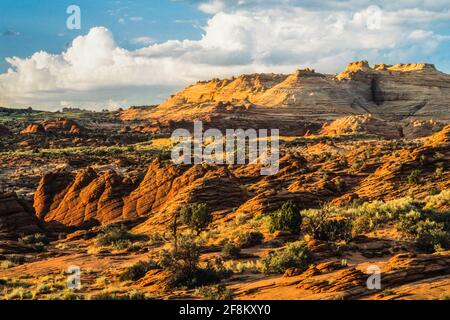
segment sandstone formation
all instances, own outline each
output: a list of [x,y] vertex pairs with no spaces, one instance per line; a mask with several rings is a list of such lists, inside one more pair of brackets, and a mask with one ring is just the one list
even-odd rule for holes
[[22,235],[37,233],[41,231],[36,218],[30,208],[13,193],[5,194],[0,192],[0,240],[17,240]]
[[[449,275],[450,273],[450,253],[449,251],[438,254],[418,256],[412,253],[400,254],[391,258],[382,271],[382,284],[384,289],[401,285],[401,284],[414,282],[420,280]],[[367,287],[367,282],[368,276],[365,271],[355,268],[350,268],[343,271],[334,281],[322,280],[311,280],[309,276],[328,273],[329,270],[313,266],[302,275],[303,279],[299,281],[297,288],[302,289],[310,290],[316,293],[332,293],[344,299],[349,299],[364,295],[371,294]]]
[[[170,214],[179,209],[182,204],[194,202],[205,202],[212,210],[218,210],[237,205],[243,200],[242,190],[225,168],[208,168],[198,165],[189,169],[172,165],[164,165],[155,160],[149,168],[144,178],[140,181],[133,181],[122,177],[111,171],[100,174],[91,169],[83,170],[72,178],[65,173],[48,174],[41,181],[35,195],[34,205],[37,216],[47,222],[58,222],[66,226],[78,226],[95,221],[105,224],[120,220],[131,219],[152,214],[160,223],[170,218]],[[226,204],[221,200],[224,195],[228,198]]]
[[24,129],[19,133],[22,134],[41,134],[45,133],[45,128],[40,124],[30,124]]
[[439,131],[444,127],[443,123],[432,120],[413,120],[405,125],[403,128],[403,134],[405,138],[410,139],[421,138],[429,136]]
[[360,115],[358,116],[349,116],[340,118],[329,124],[325,124],[320,134],[325,135],[338,135],[360,133],[365,133],[380,136],[389,139],[396,139],[401,138],[401,128],[387,121],[380,120],[375,118],[371,115]]
[[[375,171],[362,181],[355,191],[358,196],[362,198],[367,197],[380,197],[386,199],[392,199],[406,191],[409,186],[406,182],[411,172],[415,171],[420,173],[421,182],[431,181],[442,190],[444,190],[450,187],[450,181],[448,171],[448,165],[450,158],[450,124],[439,132],[426,139],[424,145],[418,148],[410,150],[403,150],[399,153],[387,157],[382,164]],[[444,172],[440,177],[436,177],[435,172],[440,166]]]
[[58,119],[45,121],[39,124],[32,124],[28,125],[25,129],[20,132],[22,134],[33,134],[56,133],[61,133],[78,134],[86,130],[76,122],[69,119],[60,118]]
[[307,126],[311,133],[321,129],[317,124],[348,115],[372,114],[378,118],[392,120],[436,119],[449,122],[448,102],[450,95],[450,76],[436,70],[432,64],[401,64],[393,66],[381,65],[369,66],[368,61],[350,63],[346,70],[337,76],[318,73],[311,69],[299,70],[292,75],[264,74],[245,75],[225,80],[214,79],[210,81],[203,81],[188,87],[156,107],[139,109],[133,109],[122,112],[121,117],[124,120],[148,119],[155,127],[184,126],[186,121],[201,120],[215,127],[263,127],[270,128],[276,124],[286,136],[304,133]]

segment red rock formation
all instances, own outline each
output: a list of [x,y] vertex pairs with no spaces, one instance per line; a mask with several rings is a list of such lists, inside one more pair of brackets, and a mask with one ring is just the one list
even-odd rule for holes
[[211,125],[220,128],[247,127],[260,128],[264,127],[271,128],[276,124],[284,135],[305,134],[309,131],[314,132],[314,126],[305,129],[306,124],[315,124],[348,115],[363,114],[372,114],[384,119],[395,120],[427,119],[432,118],[449,121],[448,102],[450,95],[450,76],[436,70],[433,65],[423,64],[376,65],[372,69],[366,61],[350,63],[344,72],[336,76],[317,73],[310,69],[300,70],[291,75],[260,74],[252,75],[244,75],[233,79],[204,81],[188,87],[158,106],[145,109],[133,109],[123,112],[121,116],[125,120],[145,119],[165,125],[171,122],[176,123],[197,120],[206,121],[211,118]]
[[325,135],[338,135],[358,133],[364,133],[376,135],[390,139],[396,139],[401,138],[401,128],[392,123],[374,118],[372,115],[359,115],[355,116],[349,116],[342,118],[340,118],[329,124],[325,124],[320,134]]
[[[157,217],[159,221],[166,219],[167,215],[179,209],[183,204],[193,202],[205,202],[213,210],[221,209],[239,205],[243,201],[242,189],[225,168],[208,168],[198,165],[194,166],[189,169],[172,165],[164,165],[155,160],[149,168],[146,175],[133,191],[134,186],[125,179],[112,172],[100,174],[91,169],[81,171],[73,178],[69,178],[63,173],[47,175],[41,181],[35,195],[34,205],[38,216],[47,222],[58,222],[68,226],[79,226],[90,221],[97,221],[107,224],[118,220],[131,219],[152,214],[160,213]],[[227,202],[222,202],[223,196],[227,196]]]
[[7,193],[9,194],[0,193],[0,240],[15,240],[22,235],[37,233],[42,231],[38,225],[38,222],[31,209],[27,207],[25,203],[21,202],[18,198],[15,193]]
[[22,134],[41,134],[45,133],[45,128],[40,124],[30,124],[24,129],[19,133]]
[[36,134],[51,133],[49,132],[56,133],[61,132],[65,133],[78,134],[86,130],[84,128],[74,121],[69,119],[60,118],[55,120],[49,120],[45,121],[40,124],[31,124],[19,133],[24,134]]

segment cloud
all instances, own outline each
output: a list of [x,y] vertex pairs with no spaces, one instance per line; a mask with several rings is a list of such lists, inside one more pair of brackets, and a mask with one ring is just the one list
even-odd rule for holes
[[153,44],[155,41],[153,38],[145,36],[141,36],[143,37],[137,37],[130,40],[130,43],[137,45],[141,45],[146,46]]
[[0,36],[10,37],[19,36],[21,35],[20,32],[19,32],[12,30],[7,30],[5,31],[0,33]]
[[[58,55],[40,51],[26,59],[15,57],[6,59],[11,66],[8,72],[0,75],[0,104],[20,106],[29,104],[59,108],[63,101],[99,109],[102,104],[134,105],[161,101],[167,94],[195,81],[244,73],[263,72],[291,72],[300,67],[312,67],[322,72],[335,73],[343,69],[348,62],[357,59],[366,59],[374,63],[384,62],[389,63],[426,61],[449,40],[449,36],[437,33],[435,24],[448,27],[450,16],[449,9],[445,10],[441,1],[425,1],[422,6],[411,7],[409,3],[417,1],[399,1],[403,5],[379,1],[380,15],[374,18],[372,1],[359,0],[337,1],[324,1],[324,9],[319,10],[313,1],[293,1],[252,0],[226,1],[215,0],[198,2],[199,9],[210,13],[211,17],[202,28],[203,35],[200,40],[172,40],[154,44],[149,37],[135,37],[130,42],[144,47],[136,50],[128,50],[117,45],[111,32],[102,26],[91,29],[87,35],[76,38],[68,49]],[[385,3],[390,9],[381,7]]]
[[144,20],[144,18],[139,16],[132,16],[134,17],[130,17],[129,20],[133,22],[139,22]]

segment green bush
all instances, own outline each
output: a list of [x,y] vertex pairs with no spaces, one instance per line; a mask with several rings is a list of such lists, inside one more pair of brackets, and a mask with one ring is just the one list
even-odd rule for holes
[[46,245],[48,245],[50,241],[49,240],[46,235],[42,234],[35,234],[31,235],[28,235],[23,237],[19,239],[18,240],[19,243],[32,246],[35,250],[41,252],[45,250]]
[[306,210],[302,212],[303,219],[302,230],[315,239],[325,241],[349,241],[352,237],[352,221],[345,217],[336,217],[334,212],[329,207],[323,207],[322,209],[312,210]]
[[444,230],[444,225],[433,221],[427,220],[425,221],[421,221],[417,224],[415,244],[418,249],[425,252],[430,253],[437,251],[450,249],[450,234]]
[[412,210],[408,213],[400,216],[396,226],[399,231],[401,231],[405,232],[409,234],[416,235],[417,233],[417,225],[423,218],[421,212],[420,212],[416,210]]
[[432,211],[418,212],[420,211],[410,211],[410,212],[400,217],[399,221],[396,225],[397,229],[406,233],[414,237],[414,243],[418,250],[430,253],[441,250],[450,248],[450,213],[436,213]]
[[213,220],[213,217],[211,213],[207,208],[206,204],[200,204],[196,203],[192,204],[182,207],[180,214],[181,222],[199,234],[199,233],[207,228]]
[[289,201],[283,204],[282,208],[274,212],[270,216],[270,230],[272,233],[276,231],[287,231],[293,234],[300,234],[300,227],[302,223],[302,217],[300,214],[300,212],[296,206],[293,201]]
[[37,243],[49,244],[49,241],[46,235],[42,234],[35,234],[31,235],[28,235],[23,237],[19,239],[19,242],[25,244],[39,244]]
[[249,231],[251,232],[240,233],[237,238],[237,244],[242,248],[249,248],[262,244],[264,239],[264,235],[261,232],[257,231]]
[[160,255],[160,265],[163,269],[171,274],[171,278],[169,280],[169,285],[172,287],[182,287],[193,288],[219,282],[223,278],[228,277],[230,274],[223,268],[223,264],[215,262],[215,264],[208,262],[207,266],[203,268],[199,266],[200,248],[196,243],[194,238],[188,235],[182,235],[179,240],[177,248],[173,248],[170,250],[163,250]]
[[126,294],[123,294],[115,292],[105,292],[98,294],[90,296],[90,300],[112,301],[113,300],[151,300],[151,297],[139,291],[134,290]]
[[421,182],[421,170],[413,170],[407,178],[407,179],[410,184],[417,184]]
[[216,286],[202,287],[197,290],[197,294],[201,295],[205,300],[211,300],[215,301],[226,300],[232,300],[233,298],[233,291],[227,288],[226,286],[222,285],[218,285]]
[[266,257],[262,261],[263,266],[262,268],[264,273],[271,274],[276,274],[285,272],[288,268],[297,268],[303,270],[307,269],[311,261],[311,255],[307,247],[304,242],[300,241],[299,242],[295,242],[288,245],[287,248],[271,253]]
[[231,243],[226,243],[222,249],[222,254],[227,258],[237,258],[240,256],[241,248]]
[[122,281],[136,281],[144,277],[148,271],[156,269],[160,269],[160,268],[159,264],[154,261],[145,262],[141,261],[129,267],[122,273],[121,272],[120,279]]
[[140,239],[140,237],[129,232],[125,226],[122,225],[118,226],[113,225],[102,228],[101,233],[97,237],[97,243],[101,246],[111,246],[119,248],[123,248],[127,241],[132,242]]

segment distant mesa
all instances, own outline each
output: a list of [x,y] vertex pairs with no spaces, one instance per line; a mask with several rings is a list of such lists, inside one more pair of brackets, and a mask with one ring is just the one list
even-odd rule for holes
[[385,64],[377,64],[372,67],[367,61],[357,61],[349,64],[343,72],[337,75],[322,74],[308,68],[297,71],[292,75],[274,74],[257,74],[243,75],[222,80],[201,81],[187,87],[159,105],[146,108],[133,108],[123,111],[120,116],[123,121],[147,120],[155,126],[167,127],[196,120],[206,121],[212,126],[220,128],[232,127],[271,128],[275,123],[283,134],[298,135],[321,127],[323,123],[347,116],[366,115],[373,115],[372,119],[376,119],[407,123],[417,120],[424,121],[432,119],[442,122],[450,122],[449,102],[450,98],[450,76],[437,70],[434,65],[425,63],[389,65]]

